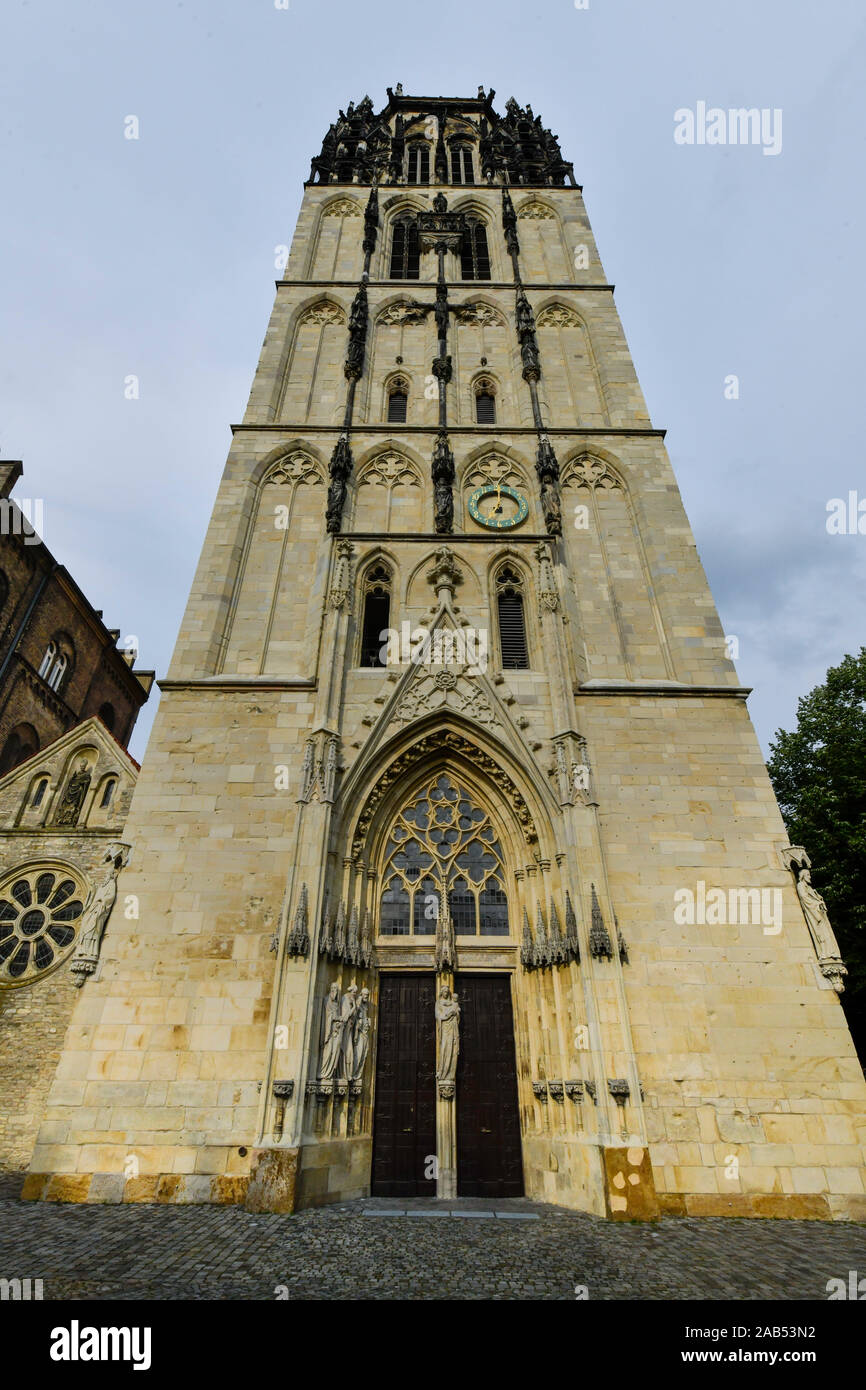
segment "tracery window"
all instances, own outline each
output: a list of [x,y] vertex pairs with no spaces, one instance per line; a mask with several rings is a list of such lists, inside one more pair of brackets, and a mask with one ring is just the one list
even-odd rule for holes
[[398,813],[387,843],[379,926],[380,935],[435,936],[438,916],[446,897],[456,936],[508,936],[509,928],[503,852],[488,814],[446,773],[439,773]]
[[407,215],[396,220],[393,225],[393,234],[390,267],[390,278],[400,280],[416,280],[420,278],[420,247],[417,223],[415,217]]
[[461,246],[461,276],[463,280],[490,280],[490,261],[486,230],[484,223],[476,219],[470,219],[464,231]]
[[385,665],[381,653],[387,639],[383,634],[390,626],[391,569],[384,563],[380,561],[369,570],[364,581],[363,600],[363,612],[360,665],[367,667],[379,667]]
[[452,146],[451,153],[451,170],[452,184],[475,184],[474,173],[471,147],[463,145]]
[[522,580],[517,571],[510,566],[505,566],[498,573],[496,580],[496,590],[501,659],[503,669],[525,669],[529,667]]
[[0,890],[0,985],[27,984],[68,955],[75,938],[76,925],[83,911],[85,894],[82,886],[65,870],[36,868],[14,872]]

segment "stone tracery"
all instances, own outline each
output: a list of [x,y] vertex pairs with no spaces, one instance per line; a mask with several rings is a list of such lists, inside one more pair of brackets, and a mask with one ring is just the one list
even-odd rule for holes
[[508,936],[508,923],[503,852],[490,817],[477,803],[477,799],[453,781],[449,774],[441,771],[430,778],[420,793],[416,791],[398,813],[387,841],[381,904],[380,933],[384,935],[434,935],[439,917],[447,911],[456,935]]

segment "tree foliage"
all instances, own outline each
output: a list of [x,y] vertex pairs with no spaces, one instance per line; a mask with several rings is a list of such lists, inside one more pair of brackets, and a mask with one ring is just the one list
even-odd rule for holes
[[849,972],[842,1001],[860,1058],[866,1057],[866,646],[855,656],[846,655],[839,666],[829,668],[825,681],[798,702],[796,731],[778,730],[771,747],[768,769],[791,841],[805,847],[812,862],[812,881],[827,903],[828,914]]

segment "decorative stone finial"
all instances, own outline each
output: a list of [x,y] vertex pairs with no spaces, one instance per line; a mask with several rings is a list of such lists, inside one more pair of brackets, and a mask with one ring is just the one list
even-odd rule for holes
[[435,588],[440,602],[453,599],[457,586],[463,582],[463,574],[456,561],[453,551],[447,546],[440,546],[434,554],[434,564],[427,574],[427,581]]

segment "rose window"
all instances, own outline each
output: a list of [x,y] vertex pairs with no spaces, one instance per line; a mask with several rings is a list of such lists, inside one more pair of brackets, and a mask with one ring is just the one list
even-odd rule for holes
[[509,936],[508,913],[502,850],[489,817],[447,774],[439,774],[399,812],[388,839],[380,913],[380,935],[434,935],[442,898],[445,893],[456,936]]
[[20,871],[7,878],[0,890],[0,985],[27,984],[68,956],[75,939],[77,925],[83,911],[85,893],[79,882],[64,869],[39,869]]

